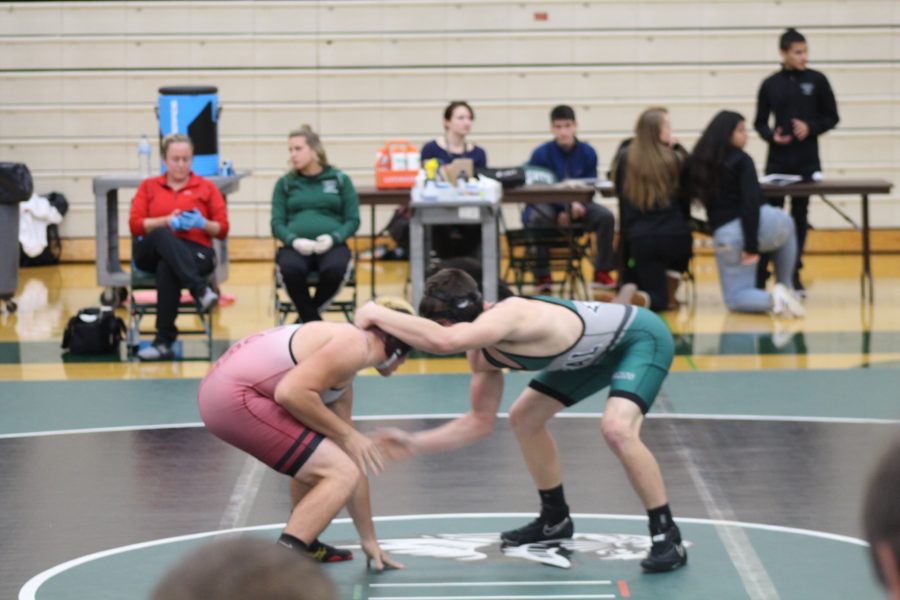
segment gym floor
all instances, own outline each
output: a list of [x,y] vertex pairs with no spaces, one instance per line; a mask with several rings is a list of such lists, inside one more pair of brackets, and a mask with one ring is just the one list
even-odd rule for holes
[[[637,564],[648,546],[644,514],[617,461],[605,447],[598,426],[604,398],[594,397],[566,412],[551,425],[561,447],[567,496],[575,514],[576,538],[564,547],[501,550],[496,533],[531,519],[538,500],[505,418],[490,439],[464,450],[397,463],[372,481],[372,501],[381,542],[407,569],[379,574],[368,573],[360,550],[352,562],[326,566],[347,599],[754,598],[880,598],[860,533],[861,496],[868,469],[900,424],[896,390],[900,363],[900,257],[875,256],[875,303],[860,300],[859,256],[807,258],[808,316],[791,322],[764,315],[730,315],[723,309],[713,261],[705,256],[695,261],[696,285],[682,309],[662,314],[676,337],[677,358],[642,434],[660,461],[674,512],[689,546],[689,566],[672,574],[644,575]],[[179,361],[144,365],[121,355],[79,360],[62,355],[58,344],[69,316],[99,301],[93,265],[66,265],[21,271],[18,313],[0,315],[0,532],[0,597],[26,599],[145,598],[162,572],[191,549],[217,535],[252,535],[274,540],[290,509],[285,479],[205,433],[195,407],[196,386],[211,364],[203,339],[184,340]],[[396,376],[386,379],[366,371],[356,380],[356,412],[363,432],[388,425],[419,430],[466,411],[468,377],[463,359],[422,357],[410,360]],[[233,263],[223,291],[236,299],[215,316],[213,358],[240,337],[273,325],[271,263]],[[378,263],[378,294],[402,294],[406,263]],[[357,544],[352,526],[343,514],[321,537],[339,546]],[[528,380],[528,374],[510,374],[505,387],[504,412]],[[359,301],[368,299],[371,266],[359,264]]]

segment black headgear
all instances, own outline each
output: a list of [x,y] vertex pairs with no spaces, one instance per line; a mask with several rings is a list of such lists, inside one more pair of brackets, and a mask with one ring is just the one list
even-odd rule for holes
[[386,359],[375,368],[385,370],[389,368],[399,360],[410,352],[411,348],[409,345],[392,335],[387,333],[375,326],[369,328],[383,343],[385,350]]
[[[383,342],[386,359],[375,367],[381,371],[388,369],[410,352],[411,347],[400,339],[382,330],[376,326],[372,326],[371,331]],[[405,300],[401,298],[385,296],[374,300],[375,304],[411,315],[415,314],[413,307]]]
[[478,290],[473,290],[463,295],[452,295],[440,290],[432,290],[427,293],[427,296],[443,303],[447,308],[440,311],[433,311],[428,317],[433,320],[447,319],[454,323],[474,321],[483,311],[483,303],[482,296]]

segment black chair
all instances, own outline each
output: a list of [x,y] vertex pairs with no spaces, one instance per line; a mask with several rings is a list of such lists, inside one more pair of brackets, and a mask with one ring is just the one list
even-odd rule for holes
[[[354,263],[351,259],[348,265],[343,283],[334,296],[320,309],[320,313],[331,312],[337,312],[342,313],[348,322],[352,322],[357,302],[357,296],[356,275]],[[274,305],[276,324],[283,325],[291,313],[296,313],[297,309],[287,293],[280,270],[276,264],[274,270]],[[313,271],[307,276],[307,285],[313,289],[318,284],[319,276],[317,272]]]
[[532,274],[539,267],[549,269],[552,286],[558,286],[558,296],[573,298],[580,293],[585,300],[590,298],[589,289],[583,270],[583,261],[590,257],[591,240],[590,235],[581,227],[577,225],[565,228],[553,227],[542,228],[534,227],[506,230],[508,254],[508,263],[502,278],[516,287],[517,293],[521,295],[527,280],[536,285]]
[[[157,288],[156,279],[154,274],[139,269],[132,264],[130,285],[128,290],[129,304],[128,308],[129,314],[128,322],[127,341],[129,351],[132,355],[138,350],[142,335],[155,335],[155,330],[141,330],[141,322],[145,316],[155,316],[158,312],[158,305],[154,295],[148,292],[156,292]],[[177,315],[196,315],[200,325],[190,329],[179,328],[179,336],[186,335],[202,335],[206,337],[207,348],[211,358],[213,343],[213,325],[212,321],[215,305],[204,311],[193,298],[183,298],[178,307]],[[210,283],[215,289],[215,269],[210,276]]]

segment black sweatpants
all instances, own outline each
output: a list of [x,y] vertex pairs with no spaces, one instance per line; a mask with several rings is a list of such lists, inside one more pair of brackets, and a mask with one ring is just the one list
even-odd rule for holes
[[168,227],[160,227],[133,241],[133,259],[136,266],[143,271],[155,274],[157,287],[157,311],[155,343],[171,345],[177,337],[178,331],[175,322],[182,288],[188,289],[195,299],[202,296],[208,284],[207,277],[215,269],[215,254],[213,249],[198,243],[178,238]]
[[627,253],[629,258],[626,280],[636,283],[639,289],[647,292],[651,300],[651,309],[655,311],[668,309],[668,288],[666,271],[671,270],[680,273],[687,271],[692,253],[692,238],[690,234],[678,235],[642,236],[628,241]]
[[[346,276],[351,257],[351,251],[346,244],[334,245],[326,254],[303,256],[291,247],[282,247],[277,251],[276,262],[280,270],[287,292],[297,309],[302,323],[321,319],[319,310],[336,295]],[[314,296],[310,296],[307,280],[310,272],[317,272],[319,277]]]

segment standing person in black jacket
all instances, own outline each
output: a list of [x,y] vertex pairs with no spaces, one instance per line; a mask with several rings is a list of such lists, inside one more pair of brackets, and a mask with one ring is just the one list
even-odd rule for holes
[[[832,89],[825,75],[807,67],[808,49],[805,37],[793,28],[789,28],[780,37],[780,51],[783,68],[763,81],[758,94],[757,112],[754,124],[756,130],[769,144],[766,172],[799,175],[809,182],[821,169],[818,148],[818,137],[836,126],[839,120],[836,102]],[[808,226],[808,196],[791,196],[791,214],[795,223],[798,245],[798,258],[793,280],[794,287],[802,296],[806,293],[799,276]],[[758,264],[757,287],[764,288],[768,273],[768,259],[764,257]],[[784,208],[785,197],[767,199],[770,205]],[[774,124],[770,127],[770,116],[774,112]]]
[[624,141],[614,161],[613,171],[620,212],[620,224],[626,261],[625,280],[633,282],[650,296],[650,308],[655,311],[678,308],[678,304],[674,297],[683,272],[687,270],[692,253],[692,237],[689,225],[690,201],[683,181],[686,174],[687,152],[672,136],[668,112],[665,108],[655,107],[644,111],[637,121],[634,139]]

